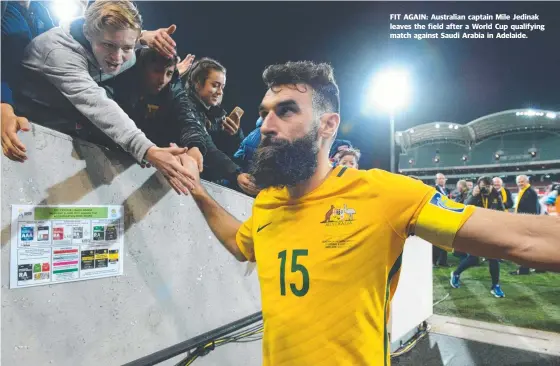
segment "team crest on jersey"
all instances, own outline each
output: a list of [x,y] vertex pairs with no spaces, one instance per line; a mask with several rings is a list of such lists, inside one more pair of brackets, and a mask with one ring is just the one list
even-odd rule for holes
[[440,208],[457,213],[461,213],[465,211],[465,206],[450,199],[444,196],[440,192],[436,192],[431,199],[429,203]]
[[351,225],[355,219],[356,212],[353,208],[348,208],[346,204],[341,207],[337,207],[333,204],[326,213],[323,221],[319,222],[328,226],[334,226]]

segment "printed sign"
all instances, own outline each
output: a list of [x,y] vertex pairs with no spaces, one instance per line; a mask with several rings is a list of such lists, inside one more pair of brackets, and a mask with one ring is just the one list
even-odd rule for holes
[[12,205],[12,222],[10,278],[10,288],[18,288],[122,275],[123,271],[122,255],[124,247],[124,206],[44,206]]

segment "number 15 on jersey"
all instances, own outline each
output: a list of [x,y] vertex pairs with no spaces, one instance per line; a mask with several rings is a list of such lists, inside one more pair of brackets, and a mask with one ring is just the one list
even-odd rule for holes
[[302,287],[298,289],[294,283],[290,283],[290,291],[296,296],[301,297],[306,295],[309,289],[309,273],[306,267],[298,262],[299,257],[303,257],[308,255],[308,249],[295,249],[291,251],[284,250],[277,255],[280,260],[280,288],[281,296],[286,296],[286,267],[287,257],[291,254],[291,264],[290,271],[291,273],[300,272],[303,280]]

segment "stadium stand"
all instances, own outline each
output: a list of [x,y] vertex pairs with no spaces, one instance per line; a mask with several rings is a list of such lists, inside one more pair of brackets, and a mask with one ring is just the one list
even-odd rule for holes
[[521,174],[530,175],[544,187],[560,173],[560,112],[537,110],[515,109],[492,114],[482,117],[463,125],[453,122],[435,122],[419,125],[396,134],[396,142],[401,149],[399,160],[399,173],[416,176],[423,180],[432,180],[437,172],[444,173],[450,181],[465,178],[473,178],[483,175],[500,175],[508,187],[514,183],[514,176]]

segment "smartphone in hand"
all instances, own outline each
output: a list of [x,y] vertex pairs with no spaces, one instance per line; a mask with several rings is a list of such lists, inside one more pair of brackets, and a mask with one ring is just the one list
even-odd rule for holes
[[239,123],[240,120],[244,113],[244,110],[238,106],[233,109],[234,110],[230,113],[229,118],[230,118],[237,123]]

